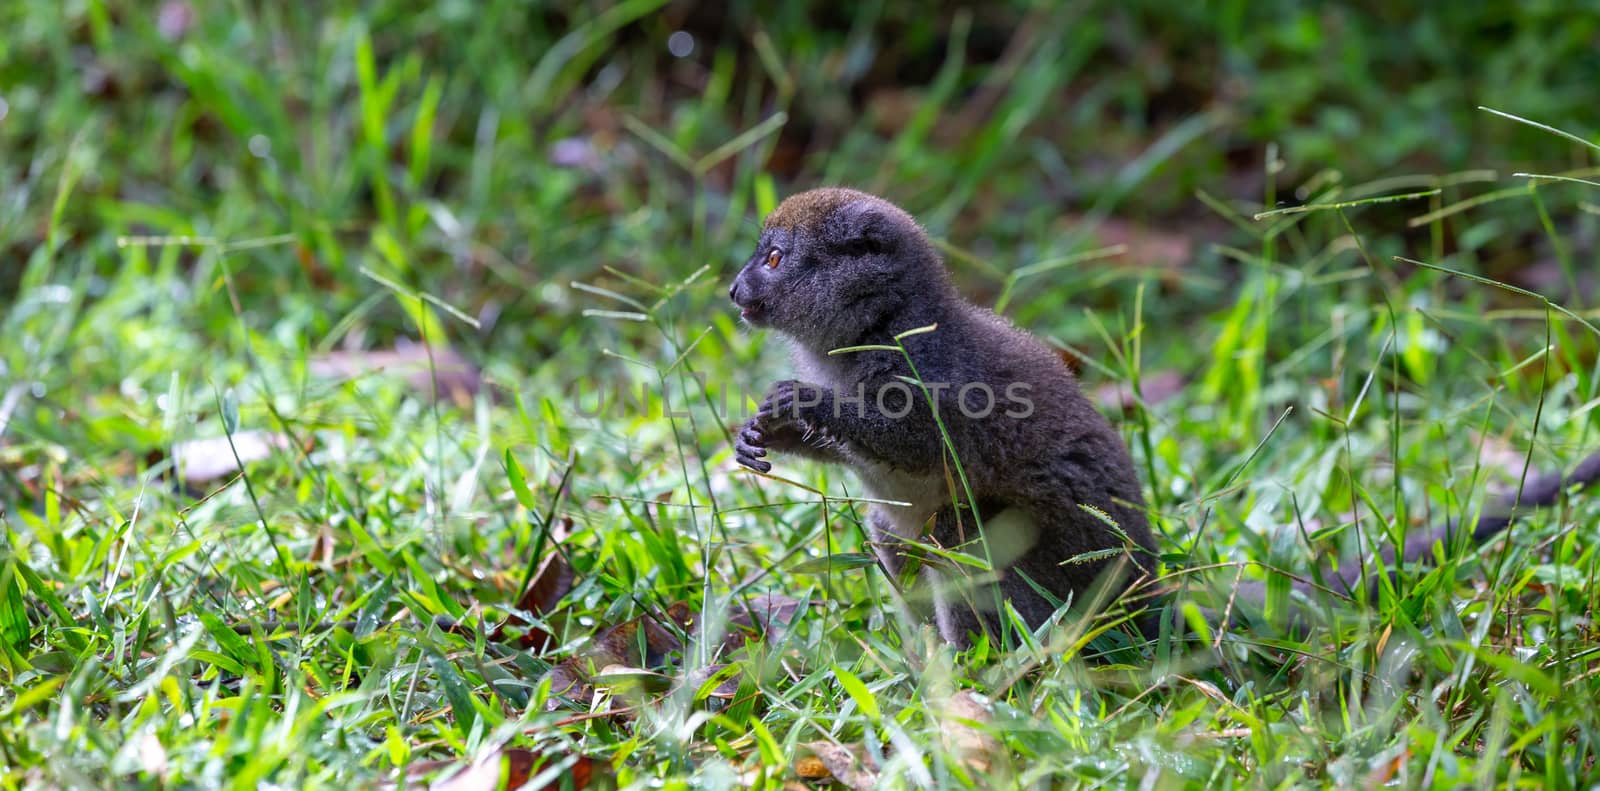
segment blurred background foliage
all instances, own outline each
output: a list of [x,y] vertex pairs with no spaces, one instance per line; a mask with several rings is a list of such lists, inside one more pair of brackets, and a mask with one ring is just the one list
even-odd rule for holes
[[[545,544],[535,513],[565,519],[577,585],[552,617],[557,655],[609,626],[686,601],[708,609],[735,584],[825,602],[795,639],[819,678],[874,651],[869,683],[906,723],[923,678],[873,575],[797,572],[810,558],[862,549],[853,515],[734,472],[725,434],[740,405],[705,420],[700,404],[764,390],[782,350],[738,329],[725,289],[774,200],[812,185],[847,184],[881,193],[915,213],[941,242],[963,290],[1066,348],[1128,436],[1176,563],[1252,557],[1301,568],[1307,532],[1384,542],[1408,525],[1482,501],[1483,470],[1570,461],[1593,446],[1596,335],[1507,290],[1395,261],[1401,255],[1534,290],[1593,319],[1600,206],[1592,185],[1520,179],[1519,171],[1597,178],[1588,146],[1477,109],[1483,105],[1598,140],[1600,7],[1592,2],[1453,3],[1110,0],[1058,4],[608,2],[70,0],[0,3],[0,518],[26,578],[0,578],[0,637],[17,723],[0,716],[0,751],[44,785],[140,772],[129,746],[156,732],[180,780],[213,784],[379,775],[415,756],[461,755],[526,724],[522,710],[549,657],[430,628],[434,618],[503,613]],[[1549,784],[1591,768],[1600,730],[1591,701],[1595,555],[1576,530],[1547,541],[1535,530],[1504,566],[1458,619],[1454,565],[1376,615],[1381,638],[1321,635],[1285,654],[1334,658],[1321,671],[1211,672],[1203,687],[1108,683],[1063,651],[1041,665],[1030,652],[974,660],[963,683],[1021,702],[1001,729],[1035,772],[1111,778],[1178,765],[1189,783],[1243,777],[1381,785],[1412,755],[1450,786],[1541,772]],[[644,780],[747,763],[748,754],[691,757],[676,730],[562,715],[536,738],[578,736]],[[789,749],[821,724],[851,738],[873,731],[826,682],[770,685],[756,714]],[[688,421],[579,414],[611,377],[696,406]],[[245,645],[229,625],[265,618],[275,618],[355,617],[360,632]],[[435,371],[409,383],[364,376],[422,340]],[[1253,219],[1262,210],[1437,189],[1421,199]],[[1100,386],[1160,373],[1167,404],[1136,407]],[[182,479],[177,448],[198,438],[223,459],[212,479]],[[269,433],[248,478],[231,478],[235,428]],[[366,707],[348,719],[295,716],[358,684]],[[1530,638],[1501,654],[1489,622],[1516,603]],[[1429,650],[1414,668],[1381,655],[1402,637]],[[1401,684],[1364,686],[1371,667],[1391,667]],[[919,736],[937,742],[947,720],[930,714]],[[1438,610],[1450,642],[1417,625]],[[826,471],[796,473],[830,492]]]
[[[241,266],[238,297],[251,309],[284,311],[309,301],[325,332],[371,291],[363,266],[490,320],[484,333],[520,348],[545,348],[559,335],[546,322],[570,316],[575,305],[540,285],[596,276],[607,264],[660,283],[707,263],[720,275],[750,241],[758,183],[769,177],[777,194],[822,183],[848,183],[887,194],[923,218],[933,231],[994,265],[965,273],[972,281],[1082,247],[1107,216],[1119,218],[1108,240],[1146,239],[1145,261],[1228,282],[1227,264],[1207,248],[1234,230],[1195,191],[1232,203],[1304,201],[1289,189],[1331,168],[1349,182],[1482,168],[1559,170],[1576,162],[1578,148],[1474,109],[1482,104],[1577,131],[1596,128],[1592,87],[1600,82],[1600,17],[1564,2],[1448,4],[1244,2],[999,3],[972,8],[922,3],[474,2],[273,4],[76,0],[54,5],[12,4],[2,9],[0,175],[7,197],[0,209],[0,293],[15,293],[24,262],[84,250],[104,277],[126,265],[112,250],[118,235],[206,236],[231,241],[291,234],[294,243],[262,246]],[[1534,264],[1546,242],[1528,231],[1433,240],[1437,253],[1469,247],[1502,275]],[[197,285],[214,278],[213,264],[182,256]],[[388,336],[405,325],[378,309],[372,331]],[[1032,318],[1060,312],[1057,300],[1018,306]],[[1272,144],[1283,162],[1270,190],[1264,158]],[[747,146],[718,150],[753,129]]]
[[[1365,370],[1344,364],[1347,338],[1390,331],[1380,305],[1412,306],[1399,338],[1405,387],[1427,385],[1434,352],[1448,343],[1493,350],[1491,360],[1444,386],[1467,397],[1542,346],[1537,305],[1503,291],[1392,263],[1400,254],[1530,288],[1579,310],[1592,302],[1598,208],[1584,184],[1548,183],[1534,191],[1518,170],[1594,177],[1584,145],[1479,110],[1484,105],[1586,135],[1600,127],[1591,98],[1600,78],[1600,16],[1566,2],[1453,4],[1206,2],[727,4],[688,2],[336,2],[313,4],[79,0],[0,7],[0,185],[1,379],[27,383],[34,404],[17,419],[59,447],[153,447],[175,417],[149,394],[256,378],[290,414],[306,406],[305,361],[334,350],[379,350],[422,338],[482,369],[496,393],[551,398],[647,375],[601,352],[676,357],[706,325],[718,330],[696,350],[718,393],[759,393],[778,352],[741,340],[724,292],[766,208],[791,191],[841,183],[879,192],[914,212],[940,240],[965,291],[1070,349],[1092,383],[1134,375],[1110,339],[1129,336],[1140,305],[1147,364],[1205,380],[1201,396],[1230,415],[1189,439],[1213,452],[1250,448],[1302,386],[1321,378],[1333,407],[1360,389]],[[1351,227],[1336,211],[1254,222],[1259,210],[1429,189],[1427,199],[1359,207]],[[586,317],[584,310],[636,309],[574,283],[658,305],[654,324]],[[1521,308],[1524,332],[1504,336],[1482,323],[1437,324],[1497,307]],[[1595,339],[1556,327],[1566,345],[1557,372],[1587,370]],[[563,457],[572,437],[531,427],[517,437]],[[61,420],[86,402],[104,420]],[[1525,397],[1536,369],[1505,381]],[[719,440],[701,426],[704,453]]]

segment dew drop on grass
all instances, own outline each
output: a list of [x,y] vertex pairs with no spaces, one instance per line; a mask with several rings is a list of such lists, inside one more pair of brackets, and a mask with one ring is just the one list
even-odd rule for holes
[[693,35],[683,30],[678,30],[670,35],[667,42],[668,50],[674,57],[681,58],[687,57],[693,53],[695,46],[695,41]]

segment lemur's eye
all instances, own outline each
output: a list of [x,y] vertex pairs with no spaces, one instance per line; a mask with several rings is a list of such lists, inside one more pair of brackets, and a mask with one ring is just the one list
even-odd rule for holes
[[769,252],[766,259],[766,264],[768,268],[776,268],[779,264],[782,258],[782,252],[777,248],[772,248]]

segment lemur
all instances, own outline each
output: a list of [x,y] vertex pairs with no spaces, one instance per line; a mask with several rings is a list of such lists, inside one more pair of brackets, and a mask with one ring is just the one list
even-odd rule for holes
[[[971,583],[960,564],[924,562],[914,578],[944,640],[962,647],[980,630],[998,633],[1003,598],[1035,629],[1067,602],[1118,596],[1134,579],[1156,573],[1159,559],[1139,480],[1125,443],[1084,394],[1060,355],[1036,337],[961,297],[929,236],[908,213],[884,199],[850,189],[825,187],[790,196],[767,217],[755,249],[728,291],[746,323],[778,331],[791,345],[798,377],[773,383],[757,413],[736,432],[737,462],[762,473],[771,470],[770,451],[846,466],[858,473],[868,497],[907,505],[874,504],[869,510],[869,529],[879,561],[898,578],[914,543],[924,539],[980,557],[997,576]],[[1473,540],[1483,542],[1509,525],[1514,507],[1557,503],[1567,488],[1600,480],[1599,452],[1586,458],[1570,476],[1536,476],[1516,495],[1501,497],[1476,524]],[[1448,523],[1412,538],[1399,554],[1404,561],[1423,560],[1454,528]],[[1330,585],[1340,594],[1354,591],[1362,576],[1360,565],[1346,564]]]

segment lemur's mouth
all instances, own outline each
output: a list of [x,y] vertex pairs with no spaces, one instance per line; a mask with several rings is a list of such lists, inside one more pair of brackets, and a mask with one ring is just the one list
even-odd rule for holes
[[765,312],[762,306],[758,303],[753,303],[747,306],[741,306],[740,314],[741,318],[748,322],[757,323],[761,321],[765,316]]

